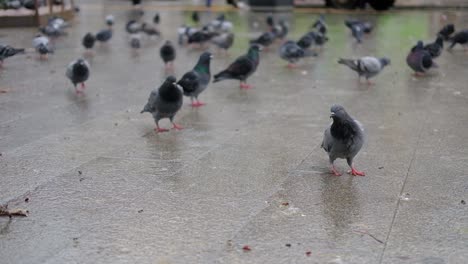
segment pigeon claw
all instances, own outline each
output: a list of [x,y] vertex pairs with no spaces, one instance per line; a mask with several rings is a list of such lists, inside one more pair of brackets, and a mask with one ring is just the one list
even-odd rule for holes
[[287,68],[292,69],[298,68],[298,65],[293,63],[288,63],[287,66]]
[[361,171],[359,171],[354,168],[351,169],[353,170],[348,171],[348,173],[354,176],[365,176],[365,173]]
[[252,87],[252,86],[246,83],[241,83],[240,86],[241,89],[251,89]]
[[158,127],[154,129],[156,131],[154,132],[160,133],[169,131],[169,129],[161,128]]
[[190,105],[193,107],[200,107],[205,105],[205,103],[198,101],[196,102],[194,102]]
[[183,127],[174,123],[173,125],[173,129],[180,130],[184,129],[183,128]]
[[335,176],[341,176],[342,174],[337,170],[333,167],[332,166],[331,171]]

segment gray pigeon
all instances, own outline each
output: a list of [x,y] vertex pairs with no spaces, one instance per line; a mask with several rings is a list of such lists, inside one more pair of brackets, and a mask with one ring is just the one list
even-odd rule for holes
[[334,161],[338,158],[346,159],[351,169],[348,173],[349,173],[355,176],[365,176],[365,173],[355,169],[353,165],[353,160],[360,150],[365,140],[365,135],[363,126],[356,120],[349,116],[343,107],[339,105],[333,105],[331,108],[331,113],[330,117],[333,119],[333,123],[325,130],[323,141],[321,146],[328,154],[332,173],[338,177],[342,174],[334,167]]
[[39,34],[33,39],[32,43],[35,50],[39,53],[40,59],[47,59],[47,56],[49,53],[53,53],[53,51],[49,44],[49,38],[40,34]]
[[368,80],[381,72],[385,66],[390,65],[390,59],[385,57],[381,58],[377,58],[368,56],[357,59],[346,59],[340,58],[338,61],[339,64],[342,64],[347,66],[351,69],[355,71],[359,74],[359,78],[364,75],[369,85],[372,83]]
[[[70,80],[73,84],[75,88],[75,92],[78,94],[84,93],[83,92],[85,88],[86,87],[84,82],[88,80],[90,73],[90,69],[89,71],[90,66],[88,62],[85,60],[80,58],[74,61],[69,64],[66,71],[66,75]],[[77,84],[78,84],[81,83],[81,89],[77,88]]]
[[176,78],[173,76],[169,76],[161,86],[157,90],[153,90],[150,95],[147,103],[141,113],[148,112],[152,114],[155,121],[156,125],[155,131],[159,133],[169,131],[168,129],[160,128],[159,125],[159,121],[164,118],[169,118],[172,124],[174,129],[179,130],[183,128],[175,123],[174,123],[173,119],[176,114],[182,106],[183,102],[183,97],[182,93],[178,87],[176,83]]
[[176,57],[176,51],[171,41],[167,40],[164,45],[160,48],[160,55],[165,64],[165,69],[168,70],[173,70],[174,68],[174,64],[173,64]]
[[210,41],[213,43],[219,48],[223,50],[224,50],[225,53],[227,53],[227,50],[233,45],[234,39],[234,34],[230,32],[227,32],[215,37]]
[[280,57],[285,60],[289,62],[287,66],[287,67],[292,68],[297,67],[296,63],[302,58],[310,56],[314,56],[317,54],[310,50],[305,50],[300,47],[296,42],[289,40],[284,43],[280,48]]
[[424,45],[422,41],[418,41],[416,46],[413,47],[408,55],[406,59],[406,61],[409,67],[414,70],[416,75],[422,75],[430,69],[430,68],[434,66],[431,55],[428,51],[424,49]]
[[190,97],[192,102],[191,107],[199,107],[205,104],[201,102],[198,99],[199,94],[204,91],[207,87],[209,83],[211,78],[210,69],[210,63],[212,56],[210,52],[203,52],[193,70],[188,72],[184,74],[177,84],[182,87],[185,95]]
[[468,30],[462,30],[462,31],[455,33],[456,34],[452,36],[454,37],[450,37],[449,40],[451,43],[449,49],[451,49],[457,44],[459,44],[463,46],[465,50],[466,51],[468,47]]
[[113,34],[112,33],[112,29],[106,29],[99,31],[96,35],[96,39],[98,42],[105,43],[111,39]]
[[131,48],[135,50],[135,51],[140,49],[141,47],[141,40],[140,42],[141,36],[138,34],[132,34],[130,37],[130,44]]
[[20,49],[14,48],[8,45],[6,45],[0,44],[0,68],[1,66],[2,68],[4,59],[11,57],[19,53],[24,53],[25,49]]

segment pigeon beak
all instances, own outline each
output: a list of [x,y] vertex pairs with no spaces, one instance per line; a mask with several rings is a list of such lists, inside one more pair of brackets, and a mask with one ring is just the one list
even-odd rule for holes
[[330,118],[333,118],[335,115],[335,113],[331,112],[330,114]]
[[213,59],[214,56],[212,55],[210,55],[210,59]]

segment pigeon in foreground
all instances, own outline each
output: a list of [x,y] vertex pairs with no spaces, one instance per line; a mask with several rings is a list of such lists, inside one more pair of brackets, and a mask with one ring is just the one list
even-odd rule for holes
[[422,41],[418,41],[416,46],[413,47],[408,55],[406,59],[406,61],[409,67],[415,71],[415,75],[422,75],[426,72],[432,67],[434,66],[431,55],[428,51],[424,49],[424,45]]
[[246,55],[241,56],[236,59],[228,68],[220,72],[214,76],[214,82],[218,82],[227,79],[235,79],[240,80],[240,89],[249,89],[252,87],[246,83],[247,78],[255,72],[258,66],[260,59],[260,54],[261,49],[259,45],[253,44],[249,49]]
[[0,67],[4,66],[3,65],[3,62],[6,58],[11,57],[15,55],[20,53],[24,53],[25,49],[20,49],[14,48],[8,45],[6,45],[0,44]]
[[[84,89],[86,88],[85,83],[89,77],[90,73],[90,67],[89,63],[85,60],[80,58],[74,61],[69,64],[66,71],[66,75],[70,80],[73,84],[75,88],[75,93],[79,94],[83,93]],[[81,83],[81,89],[76,86],[80,83]]]
[[84,49],[89,50],[93,48],[96,40],[95,36],[93,34],[88,32],[83,38],[82,41],[82,45],[86,48]]
[[224,50],[225,53],[227,53],[227,50],[233,45],[234,39],[234,33],[228,32],[230,33],[223,33],[220,35],[215,37],[210,41],[213,43],[219,48],[223,50]]
[[53,51],[49,44],[49,38],[43,35],[39,34],[33,39],[32,44],[35,50],[39,53],[40,59],[47,59],[47,57],[49,53],[53,53]]
[[389,65],[391,61],[387,57],[379,58],[368,56],[357,59],[346,59],[340,58],[338,61],[339,64],[342,64],[347,66],[351,69],[359,74],[359,80],[363,75],[366,79],[368,84],[372,84],[369,79],[375,76],[381,72],[385,66]]
[[449,40],[450,36],[455,32],[455,28],[453,24],[446,24],[438,33],[438,35],[442,36],[445,41]]
[[465,52],[468,48],[468,30],[464,30],[462,31],[456,33],[456,34],[449,38],[449,40],[451,43],[449,49],[451,49],[457,44],[459,44],[463,46],[465,50]]
[[105,43],[111,39],[112,37],[112,29],[106,29],[99,31],[96,35],[96,39],[98,42]]
[[183,97],[182,93],[178,87],[176,83],[176,78],[173,76],[168,76],[164,82],[157,90],[153,90],[150,95],[147,103],[144,108],[140,113],[148,112],[151,113],[155,121],[156,125],[155,131],[159,133],[169,131],[168,129],[160,128],[159,125],[159,121],[164,118],[169,118],[172,124],[174,129],[180,130],[182,127],[173,122],[174,117],[179,110],[182,106],[183,102]]
[[428,51],[433,59],[439,57],[443,49],[443,38],[442,36],[438,36],[435,41],[435,42],[427,44],[424,47],[424,49]]
[[213,56],[208,52],[203,52],[193,70],[188,72],[184,74],[177,84],[182,87],[184,95],[189,96],[191,100],[191,107],[200,107],[206,104],[201,102],[198,99],[199,94],[204,91],[207,87],[209,83],[211,78],[210,69],[210,62]]
[[333,123],[325,130],[323,141],[321,146],[328,154],[332,173],[338,177],[342,174],[334,167],[334,161],[338,158],[346,159],[351,169],[348,173],[349,173],[355,176],[365,176],[365,172],[357,171],[353,165],[353,160],[360,150],[365,140],[365,135],[363,126],[356,120],[349,116],[343,107],[339,105],[333,105],[331,108],[331,113],[330,117],[333,119]]
[[171,41],[167,40],[164,44],[160,49],[160,56],[164,62],[165,64],[165,68],[166,70],[174,68],[173,63],[176,57],[176,51]]
[[296,63],[302,58],[310,56],[315,56],[316,54],[317,53],[310,51],[312,50],[305,50],[303,49],[297,44],[293,41],[289,40],[284,43],[280,48],[280,57],[285,60],[289,62],[287,66],[289,68],[293,68],[297,67]]

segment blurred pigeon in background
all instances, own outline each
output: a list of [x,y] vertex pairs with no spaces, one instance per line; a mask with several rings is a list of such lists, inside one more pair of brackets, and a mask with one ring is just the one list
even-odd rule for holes
[[101,43],[105,43],[109,41],[112,37],[112,29],[106,29],[99,31],[96,35],[96,40]]
[[331,113],[330,117],[333,119],[333,123],[325,130],[323,140],[321,146],[328,154],[332,173],[338,177],[342,174],[334,167],[334,161],[338,158],[346,159],[351,169],[348,173],[349,173],[355,176],[365,176],[365,172],[357,171],[353,165],[353,160],[363,146],[365,139],[364,127],[356,120],[349,116],[343,107],[339,105],[333,105],[331,108]]
[[3,67],[3,62],[6,58],[11,57],[15,55],[20,53],[24,53],[25,49],[21,48],[20,49],[16,48],[13,48],[12,46],[0,44],[0,67]]
[[91,50],[94,46],[96,39],[94,35],[92,33],[88,32],[83,38],[82,40],[82,44],[86,50],[87,51]]
[[272,44],[276,37],[274,33],[270,32],[263,32],[259,37],[255,39],[250,41],[251,44],[258,44],[265,48],[267,48]]
[[443,49],[443,37],[439,35],[436,39],[435,42],[430,43],[425,45],[424,48],[426,50],[429,52],[432,58],[436,58],[439,57]]
[[259,45],[253,44],[249,49],[247,54],[239,57],[226,69],[213,76],[215,77],[213,83],[228,79],[235,79],[240,80],[240,89],[249,89],[252,87],[246,83],[247,78],[253,74],[256,70],[258,66],[260,59],[260,54],[261,49]]
[[210,41],[214,44],[220,49],[222,49],[227,55],[227,50],[233,45],[234,39],[234,33],[230,32],[225,32],[227,33],[223,33],[218,36],[215,37]]
[[[86,87],[84,82],[88,80],[90,73],[90,67],[89,63],[85,60],[81,58],[71,62],[68,66],[66,71],[66,75],[70,80],[73,84],[75,89],[76,94],[79,94],[84,93],[83,92]],[[77,84],[81,84],[81,89],[77,87]]]
[[157,90],[153,90],[150,95],[147,103],[141,113],[147,112],[151,113],[153,117],[156,124],[155,131],[159,133],[169,131],[168,129],[164,129],[159,127],[159,121],[164,118],[169,118],[172,124],[174,129],[180,130],[182,127],[173,122],[174,117],[179,110],[182,106],[183,102],[183,96],[181,91],[178,87],[176,83],[176,78],[173,76],[168,76],[164,82]]
[[49,42],[49,38],[41,34],[39,34],[33,39],[32,43],[33,47],[39,54],[39,58],[42,59],[47,59],[48,54],[53,52],[52,48],[50,46]]
[[165,64],[165,68],[166,70],[171,69],[173,70],[174,67],[173,62],[175,60],[176,56],[176,51],[174,47],[173,46],[171,41],[167,40],[164,44],[160,49],[160,56],[164,62]]
[[457,44],[459,44],[463,46],[465,50],[465,52],[468,48],[468,30],[464,30],[454,34],[453,36],[449,38],[449,40],[451,43],[449,49],[451,49]]
[[438,35],[442,36],[445,41],[448,41],[451,35],[455,32],[455,28],[453,24],[447,24],[439,31],[437,35]]
[[280,48],[280,57],[285,60],[289,62],[287,66],[289,68],[293,68],[297,67],[296,63],[302,58],[310,56],[315,56],[316,54],[317,53],[310,51],[312,50],[305,50],[303,49],[297,44],[293,41],[289,40],[284,43]]
[[416,45],[411,50],[406,59],[407,63],[410,68],[414,70],[416,75],[422,75],[430,69],[430,68],[434,66],[431,55],[428,51],[424,49],[424,45],[422,41],[418,41]]
[[359,80],[363,75],[366,79],[368,84],[372,84],[369,79],[375,76],[381,72],[385,66],[389,65],[391,61],[385,57],[379,58],[368,56],[357,59],[347,59],[339,58],[338,63],[348,66],[352,70],[357,72],[359,76]]

